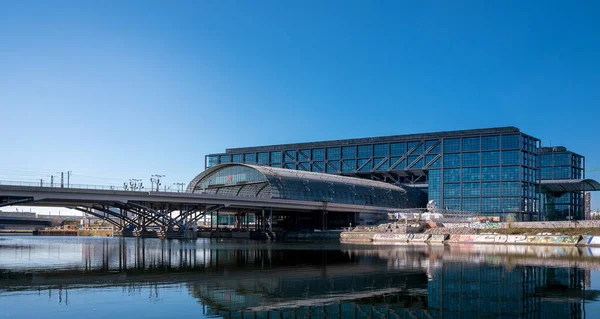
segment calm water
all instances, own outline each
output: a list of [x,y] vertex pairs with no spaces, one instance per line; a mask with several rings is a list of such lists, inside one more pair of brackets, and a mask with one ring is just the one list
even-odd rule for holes
[[542,318],[600,318],[600,275],[600,249],[548,247],[463,245],[457,246],[368,246],[332,244],[243,242],[200,239],[196,241],[120,238],[0,237],[0,317],[15,318],[160,318],[182,316],[189,318]]

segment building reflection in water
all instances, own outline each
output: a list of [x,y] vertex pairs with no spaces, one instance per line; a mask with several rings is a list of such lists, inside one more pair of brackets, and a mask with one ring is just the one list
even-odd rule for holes
[[[160,300],[162,284],[181,284],[202,305],[201,310],[207,315],[228,318],[533,318],[585,318],[585,301],[598,299],[598,292],[589,289],[590,271],[576,267],[552,266],[551,250],[521,250],[518,257],[505,253],[485,253],[486,248],[468,247],[421,247],[323,246],[252,243],[132,239],[109,239],[81,243],[81,263],[60,269],[38,272],[7,265],[7,269],[1,269],[0,292],[17,289],[58,289],[67,296],[68,289],[92,288],[100,282],[128,289],[143,286],[152,288],[153,299]],[[557,250],[562,255],[555,258],[557,264],[591,263],[589,257],[577,257],[578,251]],[[552,267],[538,266],[544,263]]]

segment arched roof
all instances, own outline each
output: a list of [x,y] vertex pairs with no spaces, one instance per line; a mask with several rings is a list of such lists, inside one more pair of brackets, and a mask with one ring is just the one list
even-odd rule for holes
[[267,198],[318,201],[398,208],[418,207],[421,200],[419,196],[400,187],[386,183],[364,179],[328,174],[237,163],[229,163],[210,167],[198,175],[188,185],[187,192],[197,193],[202,192],[206,193]]
[[567,180],[541,180],[541,187],[544,192],[551,193],[565,193],[569,192],[592,191],[600,191],[600,183],[594,180],[590,179],[571,179]]

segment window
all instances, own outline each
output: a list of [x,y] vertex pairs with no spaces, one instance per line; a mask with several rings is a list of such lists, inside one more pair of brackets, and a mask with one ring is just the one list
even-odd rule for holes
[[463,183],[462,186],[462,196],[480,196],[480,184],[478,183]]
[[557,154],[554,154],[554,164],[555,166],[564,165],[570,165],[570,154],[566,153],[561,153]]
[[500,167],[482,167],[482,180],[488,181],[493,180],[500,180]]
[[374,166],[373,164],[374,169],[380,170],[386,170],[389,168],[389,164],[387,159],[385,158],[375,158],[374,161]]
[[388,144],[377,144],[375,145],[374,146],[374,156],[388,156]]
[[345,159],[352,159],[356,157],[356,147],[354,146],[347,146],[342,148],[342,158]]
[[423,154],[424,152],[424,145],[420,142],[408,142],[407,147],[408,145],[408,150],[411,150],[416,147],[416,149],[410,154]]
[[444,157],[444,166],[446,167],[459,166],[460,164],[460,154],[445,154]]
[[570,167],[566,166],[561,166],[557,167],[554,167],[554,178],[557,179],[563,179],[570,178]]
[[503,166],[502,169],[502,180],[518,180],[519,178],[519,166]]
[[209,167],[214,166],[218,164],[218,157],[216,156],[212,156],[212,155],[207,157],[207,167]]
[[360,158],[371,157],[372,155],[372,145],[360,145],[362,146],[358,146],[358,157]]
[[552,179],[553,177],[553,168],[551,167],[542,167],[541,170],[541,179]]
[[372,170],[372,161],[369,159],[361,159],[357,160],[357,166],[361,172],[368,171]]
[[499,149],[500,145],[500,137],[498,136],[485,136],[481,138],[481,149],[485,151],[486,150],[494,150]]
[[420,159],[410,165],[411,168],[422,168],[423,166],[423,158],[420,158]]
[[340,163],[339,161],[330,161],[327,163],[327,167],[326,171],[330,173],[335,173],[339,171],[339,167]]
[[552,166],[552,154],[543,154],[545,155],[541,155],[541,165],[544,166]]
[[499,212],[501,211],[500,202],[500,198],[482,198],[482,211],[487,212]]
[[242,163],[243,161],[243,154],[235,154],[231,157],[233,158],[233,162],[236,163]]
[[479,166],[480,164],[480,154],[478,153],[463,153],[462,156],[462,165],[465,166]]
[[220,163],[222,164],[226,163],[230,163],[231,161],[231,156],[229,155],[221,155],[220,158]]
[[502,195],[505,196],[520,196],[521,190],[521,183],[519,182],[502,182]]
[[[426,165],[429,165],[429,167],[434,167],[431,165],[433,165],[432,161],[438,156],[436,155],[426,155],[425,157],[425,161]],[[438,166],[434,166],[436,167],[439,167],[439,161],[436,161],[436,162]]]
[[481,195],[484,196],[500,196],[500,182],[483,182],[481,185]]
[[480,170],[479,166],[474,168],[463,168],[462,171],[462,180],[465,181],[479,181],[480,179]]
[[412,166],[411,164],[416,161],[419,157],[420,156],[408,156],[407,161],[408,166],[410,167]]
[[284,152],[284,162],[295,162],[296,160],[296,152],[293,150],[289,150]]
[[456,169],[445,169],[444,172],[444,182],[456,182],[460,181],[460,169],[458,168],[454,168]]
[[313,172],[323,172],[324,170],[324,162],[320,161],[315,161],[317,162],[313,162],[312,169]]
[[519,158],[520,152],[517,150],[513,150],[511,151],[502,151],[502,163],[503,165],[510,164],[519,164]]
[[520,136],[518,135],[503,135],[502,138],[502,149],[515,149],[519,148],[520,142]]
[[311,156],[310,157],[311,151],[308,149],[303,149],[298,151],[297,156],[298,161],[306,161],[310,160]]
[[439,151],[439,147],[438,150],[434,152],[434,149],[430,150],[433,146],[437,144],[439,142],[436,140],[425,141],[425,149],[430,151],[427,152],[430,153],[438,153]]
[[454,210],[460,210],[460,198],[446,198],[448,199],[444,199],[444,207],[445,209]]
[[244,163],[251,164],[255,164],[256,162],[256,154],[252,153],[247,153],[249,154],[244,154]]
[[325,150],[321,148],[322,149],[313,149],[312,152],[312,159],[315,160],[324,160],[325,158]]
[[356,168],[356,164],[355,160],[344,160],[342,164],[342,172],[353,172]]
[[444,142],[444,152],[459,152],[460,150],[460,139],[445,139]]
[[269,153],[265,152],[261,152],[257,154],[258,158],[258,163],[261,164],[265,164],[269,163]]
[[444,196],[447,197],[456,197],[460,196],[460,184],[456,183],[457,184],[444,184]]
[[340,159],[340,148],[335,147],[333,148],[327,148],[327,159]]
[[392,143],[390,146],[391,151],[391,155],[396,156],[400,155],[400,156],[405,154],[406,152],[406,143]]
[[462,150],[465,151],[479,151],[480,149],[480,138],[478,137],[473,137],[471,138],[463,138],[462,145]]
[[499,165],[500,163],[500,153],[496,151],[497,152],[482,152],[482,165]]
[[270,153],[271,161],[272,163],[276,163],[281,162],[281,152],[272,152]]
[[480,209],[480,199],[478,198],[462,198],[462,210],[469,211],[479,211]]

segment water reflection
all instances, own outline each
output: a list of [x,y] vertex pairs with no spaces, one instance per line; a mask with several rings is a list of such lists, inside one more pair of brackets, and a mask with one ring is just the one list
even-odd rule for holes
[[[192,241],[122,238],[29,238],[0,239],[0,304],[4,303],[1,311],[17,311],[15,305],[27,300],[49,300],[74,309],[84,304],[68,302],[71,295],[99,295],[103,297],[88,299],[85,305],[104,302],[108,299],[134,298],[127,306],[139,315],[157,315],[147,303],[159,305],[167,313],[191,311],[206,316],[229,318],[477,318],[541,318],[552,317],[585,318],[585,303],[596,303],[599,294],[591,285],[591,272],[600,269],[600,262],[594,250],[571,247],[495,246],[481,245],[378,247],[335,244],[295,244],[198,240]],[[57,310],[48,304],[39,303],[51,314]]]

